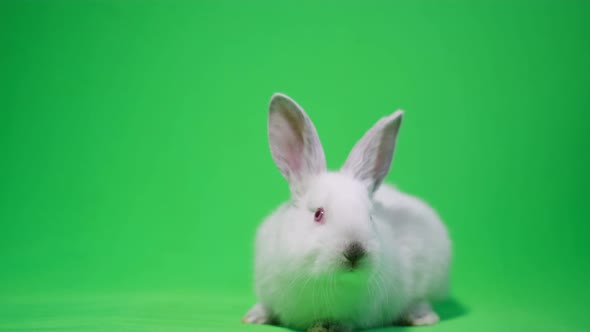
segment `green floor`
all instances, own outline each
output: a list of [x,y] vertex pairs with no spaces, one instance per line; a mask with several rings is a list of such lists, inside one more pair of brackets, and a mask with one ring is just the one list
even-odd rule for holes
[[[252,297],[247,294],[231,294],[227,292],[163,292],[155,293],[73,294],[12,296],[1,298],[0,314],[0,331],[77,331],[81,332],[98,331],[164,331],[168,332],[195,331],[277,331],[285,329],[279,327],[246,325],[241,323],[240,319],[252,302]],[[438,325],[426,327],[399,327],[378,329],[384,331],[447,331],[452,332],[475,331],[588,331],[588,313],[581,302],[577,308],[570,302],[547,302],[542,300],[540,295],[538,301],[508,297],[483,297],[454,298],[435,306],[442,320]]]

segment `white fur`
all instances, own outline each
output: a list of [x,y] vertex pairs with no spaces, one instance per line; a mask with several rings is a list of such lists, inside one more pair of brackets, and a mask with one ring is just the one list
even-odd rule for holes
[[[257,233],[255,247],[255,288],[259,303],[245,316],[244,321],[252,323],[267,323],[274,319],[284,326],[296,329],[307,329],[319,321],[329,320],[348,329],[363,329],[390,325],[397,321],[405,320],[414,325],[434,324],[439,319],[428,303],[446,296],[451,250],[446,229],[433,209],[420,200],[381,182],[388,170],[393,152],[402,114],[398,112],[381,120],[358,142],[341,172],[321,171],[326,165],[315,164],[314,168],[299,168],[300,174],[283,163],[281,170],[293,188],[293,199],[282,205],[263,222]],[[288,134],[292,137],[303,135],[296,139],[283,139],[276,149],[288,146],[294,151],[318,151],[322,147],[292,146],[298,144],[319,143],[319,139],[305,135],[318,135],[300,122],[289,128],[284,128],[284,121],[280,119],[283,132],[300,128],[304,133]],[[351,270],[344,265],[343,248],[354,241],[361,243],[367,252],[366,259],[359,268]],[[309,119],[298,105],[281,95],[275,95],[271,103],[288,102],[291,110],[302,113],[299,119]],[[314,212],[319,206],[326,210],[322,224],[314,222]],[[376,171],[351,170],[351,166],[368,167]],[[291,155],[291,160],[310,157]],[[325,163],[323,156],[314,159]],[[371,174],[371,181],[367,181],[366,174]]]

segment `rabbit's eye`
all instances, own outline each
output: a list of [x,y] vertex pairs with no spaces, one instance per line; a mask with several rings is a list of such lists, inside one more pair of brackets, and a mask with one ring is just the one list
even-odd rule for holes
[[324,214],[324,210],[323,208],[319,208],[315,211],[314,216],[314,220],[319,223],[320,222],[322,222]]

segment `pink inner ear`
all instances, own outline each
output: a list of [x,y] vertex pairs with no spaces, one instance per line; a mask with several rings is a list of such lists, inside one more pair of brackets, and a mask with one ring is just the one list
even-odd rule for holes
[[274,155],[279,159],[274,159],[283,173],[288,179],[292,180],[298,176],[302,170],[303,146],[303,141],[302,134],[298,132],[300,125],[297,124],[297,118],[293,117],[286,109],[279,113],[271,113],[270,131],[271,139],[271,148]]
[[378,182],[378,177],[384,177],[388,171],[391,164],[391,155],[392,157],[394,134],[386,130],[382,135],[380,139],[374,166],[373,164],[374,176]]
[[325,170],[325,161],[322,148],[312,123],[302,109],[291,101],[283,99],[275,99],[271,104],[269,116],[269,136],[271,151],[275,162],[281,171],[284,177],[289,181],[291,186],[300,186],[306,176]]
[[292,172],[293,173],[298,175],[301,170],[301,166],[302,150],[300,146],[294,142],[293,141],[290,145],[289,143],[286,149],[287,151],[287,162]]

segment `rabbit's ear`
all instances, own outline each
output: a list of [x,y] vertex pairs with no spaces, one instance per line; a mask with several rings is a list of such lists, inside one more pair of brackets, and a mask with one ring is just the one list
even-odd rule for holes
[[402,121],[403,111],[399,110],[392,114],[379,120],[356,144],[350,153],[341,171],[351,174],[364,183],[371,194],[377,190],[389,171],[391,164],[398,134]]
[[293,100],[286,95],[277,93],[272,96],[269,108],[268,131],[271,154],[275,163],[289,183],[293,194],[297,195],[303,192],[309,178],[326,170],[326,164],[323,149],[314,125],[301,107]]

